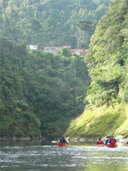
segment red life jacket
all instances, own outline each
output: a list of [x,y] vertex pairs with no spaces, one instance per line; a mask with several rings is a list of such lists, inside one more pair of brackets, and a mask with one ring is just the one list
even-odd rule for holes
[[102,140],[100,140],[99,139],[98,144],[102,144]]
[[115,138],[111,139],[111,144],[115,144],[115,139],[113,139]]

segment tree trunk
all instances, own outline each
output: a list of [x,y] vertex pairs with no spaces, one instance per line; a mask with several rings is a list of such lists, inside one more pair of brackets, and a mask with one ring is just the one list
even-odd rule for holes
[[115,98],[117,98],[119,92],[119,88],[118,83],[116,83],[115,90]]

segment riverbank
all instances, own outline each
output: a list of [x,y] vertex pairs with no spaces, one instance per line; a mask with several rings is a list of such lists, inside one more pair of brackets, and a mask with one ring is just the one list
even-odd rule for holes
[[65,136],[70,136],[68,137],[74,138],[78,137],[87,139],[90,138],[94,137],[95,138],[99,137],[103,137],[103,138],[109,135],[120,136],[125,137],[123,138],[128,138],[128,104],[120,104],[115,106],[114,107],[105,105],[101,107],[96,108],[98,107],[93,106],[89,108],[85,109],[85,110],[82,115],[81,115],[72,121],[69,126],[65,134]]
[[[70,141],[70,142],[77,143],[92,143],[96,144],[98,140],[99,137],[95,138],[97,137],[87,138],[83,138],[73,137],[75,138],[71,138]],[[123,136],[116,136],[115,139],[117,140],[117,144],[120,145],[124,145],[128,142],[128,138],[124,138]],[[105,142],[105,138],[101,139],[104,141],[102,142]]]
[[15,141],[13,142],[17,141],[22,142],[23,141],[27,141],[25,142],[30,141],[45,141],[46,139],[41,137],[37,137],[33,138],[29,137],[0,137],[0,141]]

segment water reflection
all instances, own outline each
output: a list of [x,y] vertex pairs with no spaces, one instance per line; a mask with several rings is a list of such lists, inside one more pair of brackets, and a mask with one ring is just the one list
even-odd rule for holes
[[114,148],[100,147],[102,148],[96,147],[90,147],[84,151],[84,157],[82,156],[76,157],[75,155],[75,158],[79,158],[83,159],[84,158],[85,165],[86,167],[82,170],[89,171],[128,171],[128,151],[127,147]]
[[95,164],[96,165],[92,165],[87,168],[84,169],[84,171],[127,171],[128,170],[126,166],[122,166],[112,165],[107,165],[109,164],[103,165],[105,164],[101,165]]
[[7,145],[2,144],[4,145],[0,145],[0,171],[4,171],[2,170],[9,171],[40,171],[44,170],[45,171],[110,171],[123,171],[127,170],[128,166],[128,147],[121,147],[113,149],[104,147],[98,147],[90,145],[88,146],[74,146],[70,145],[66,147],[59,147],[55,145],[43,145],[39,144],[39,145],[35,144],[25,145]]

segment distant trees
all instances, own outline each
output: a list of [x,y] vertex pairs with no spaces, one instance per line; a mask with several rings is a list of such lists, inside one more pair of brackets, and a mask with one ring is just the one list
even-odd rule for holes
[[90,38],[94,31],[96,24],[93,22],[89,20],[84,20],[86,21],[79,21],[79,23],[77,25],[77,35],[76,33],[77,37],[77,46],[78,50],[80,48],[88,48],[88,46]]
[[58,52],[58,54],[60,54],[66,57],[72,56],[71,55],[66,48],[62,48],[61,51]]
[[[25,40],[29,44],[39,44],[43,46],[58,46],[69,45],[73,48],[78,48],[78,39],[81,43],[79,44],[79,48],[83,48],[83,43],[85,44],[85,41],[82,36],[85,32],[82,31],[83,29],[78,31],[77,25],[82,21],[86,21],[88,20],[97,23],[107,10],[109,4],[111,0],[98,1],[88,0],[73,0],[57,0],[43,1],[31,0],[14,1],[16,0],[6,1],[0,0],[0,7],[1,11],[0,22],[1,22],[0,29],[0,34],[7,37],[9,39],[15,41],[20,41]],[[86,32],[86,39],[87,39],[85,47],[87,48],[88,46],[90,36],[87,36]],[[80,35],[79,32],[80,31]]]

